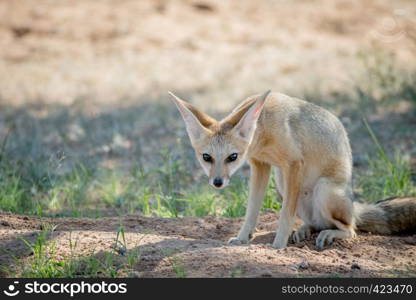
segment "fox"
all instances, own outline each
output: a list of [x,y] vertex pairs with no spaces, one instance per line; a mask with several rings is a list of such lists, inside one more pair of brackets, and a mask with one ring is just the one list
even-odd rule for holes
[[[169,92],[184,121],[186,130],[198,161],[209,179],[209,184],[218,190],[228,186],[231,176],[247,161],[250,167],[249,194],[244,221],[237,235],[229,240],[228,244],[248,244],[253,235],[272,169],[275,171],[276,189],[282,200],[282,204],[275,237],[271,247],[279,249],[285,248],[290,240],[295,244],[310,238],[313,233],[318,233],[315,244],[318,250],[332,244],[335,239],[355,238],[357,230],[381,234],[390,234],[416,230],[416,198],[407,197],[387,199],[374,204],[353,201],[352,180],[352,151],[347,133],[340,119],[326,109],[307,101],[279,93],[268,92],[251,96],[238,105],[231,113],[219,121],[202,112],[188,102]],[[303,225],[293,231],[296,216],[303,220]]]

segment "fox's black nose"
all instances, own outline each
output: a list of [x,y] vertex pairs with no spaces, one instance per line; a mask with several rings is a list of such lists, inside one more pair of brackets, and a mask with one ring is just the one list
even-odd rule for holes
[[214,186],[217,187],[221,187],[223,183],[223,180],[220,178],[215,178],[213,181]]

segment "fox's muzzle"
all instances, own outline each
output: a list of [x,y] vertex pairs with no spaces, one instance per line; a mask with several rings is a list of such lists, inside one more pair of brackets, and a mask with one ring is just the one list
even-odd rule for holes
[[222,179],[217,177],[217,179],[216,177],[213,181],[213,185],[218,188],[219,188],[223,185],[223,181]]
[[230,180],[226,178],[216,177],[212,179],[210,179],[210,183],[213,187],[217,189],[221,189],[228,185],[229,181]]

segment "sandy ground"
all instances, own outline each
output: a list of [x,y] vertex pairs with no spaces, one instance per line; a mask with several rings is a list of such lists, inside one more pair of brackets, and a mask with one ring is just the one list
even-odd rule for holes
[[103,104],[147,102],[167,98],[167,91],[172,90],[190,98],[204,108],[215,106],[216,111],[228,110],[247,96],[269,89],[301,96],[306,93],[315,92],[325,94],[349,90],[361,78],[357,77],[364,65],[359,53],[372,51],[374,47],[394,53],[401,67],[413,67],[416,35],[415,22],[416,9],[413,1],[357,0],[339,0],[297,1],[275,0],[252,1],[188,0],[175,1],[155,0],[132,1],[128,0],[115,1],[103,0],[64,1],[36,0],[12,1],[2,0],[0,6],[0,99],[10,104],[19,105],[38,102],[66,104],[82,102]]
[[[124,276],[145,277],[177,277],[173,267],[179,266],[188,277],[320,277],[324,276],[337,277],[379,277],[416,276],[416,263],[414,259],[416,252],[416,235],[391,237],[366,234],[359,234],[356,239],[339,241],[319,252],[314,245],[315,234],[313,238],[297,245],[290,245],[285,249],[277,250],[265,245],[272,242],[278,218],[277,213],[269,212],[262,215],[251,245],[233,246],[226,245],[226,241],[236,234],[242,219],[225,219],[209,217],[200,218],[167,219],[149,218],[133,215],[120,218],[84,219],[66,218],[40,218],[21,216],[5,213],[0,214],[0,247],[11,251],[20,258],[30,257],[31,253],[18,237],[22,236],[29,240],[33,240],[41,228],[47,223],[58,225],[50,238],[54,243],[57,258],[64,258],[70,256],[70,241],[77,241],[77,245],[71,255],[88,256],[92,255],[101,256],[109,252],[114,253],[114,243],[117,229],[121,222],[126,230],[127,251],[139,250],[141,258],[134,266],[134,271],[127,272]],[[2,254],[0,258],[1,264],[10,266],[13,262],[8,255]],[[115,261],[126,259],[122,254],[115,254]]]

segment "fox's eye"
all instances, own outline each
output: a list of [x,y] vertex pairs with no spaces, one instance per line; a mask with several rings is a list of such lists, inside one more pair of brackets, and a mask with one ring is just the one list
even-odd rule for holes
[[229,162],[235,161],[237,159],[238,155],[237,153],[233,153],[227,157],[226,161]]
[[204,161],[208,162],[212,162],[212,158],[209,154],[205,153],[202,155]]

